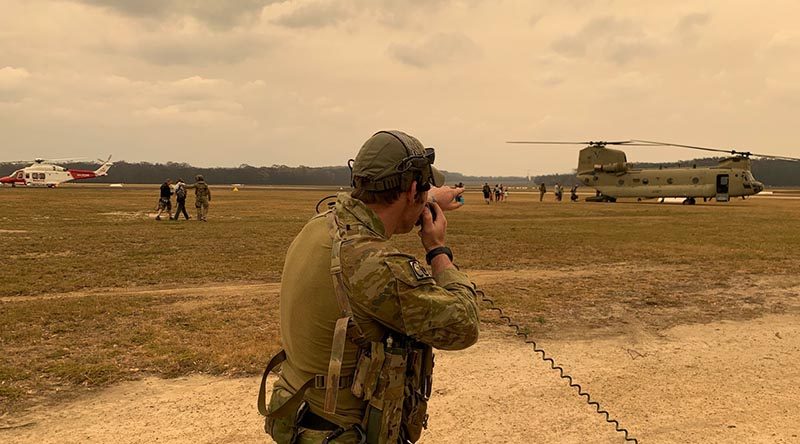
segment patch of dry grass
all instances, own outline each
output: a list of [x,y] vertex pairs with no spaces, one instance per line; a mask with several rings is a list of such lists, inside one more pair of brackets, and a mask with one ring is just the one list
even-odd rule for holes
[[[0,240],[6,253],[0,276],[0,412],[16,410],[146,374],[169,377],[199,372],[234,376],[258,374],[271,353],[279,347],[276,289],[251,284],[255,282],[279,282],[285,250],[326,191],[246,189],[237,193],[215,188],[209,223],[156,221],[149,217],[157,198],[157,187],[114,189],[75,186],[56,189],[0,189]],[[800,243],[800,201],[758,199],[694,206],[625,203],[603,204],[538,202],[538,195],[513,193],[509,203],[485,205],[477,192],[468,194],[466,207],[450,215],[448,240],[462,269],[485,270],[483,289],[516,319],[528,325],[538,338],[589,338],[643,328],[653,331],[680,323],[742,318],[786,309],[780,301],[797,296],[800,262],[794,250]],[[400,248],[423,255],[416,234],[393,239]],[[79,293],[53,299],[45,296],[65,292]],[[488,323],[497,319],[486,313]]]

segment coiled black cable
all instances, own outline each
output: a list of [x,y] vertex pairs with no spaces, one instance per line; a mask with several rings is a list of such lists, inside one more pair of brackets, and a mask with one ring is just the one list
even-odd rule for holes
[[476,293],[481,296],[481,300],[489,305],[489,310],[497,312],[500,318],[508,326],[514,328],[516,336],[524,338],[524,343],[533,345],[533,350],[541,355],[542,360],[548,362],[552,370],[558,370],[561,378],[567,380],[570,387],[575,388],[579,396],[585,397],[588,404],[594,407],[597,413],[605,416],[605,421],[614,425],[617,432],[624,433],[625,441],[638,444],[638,439],[629,436],[629,432],[626,428],[622,427],[616,419],[611,418],[609,412],[601,408],[599,402],[592,400],[590,394],[583,390],[580,384],[574,382],[572,377],[563,370],[552,358],[548,357],[544,350],[539,347],[535,340],[529,338],[523,327],[513,322],[509,316],[505,315],[502,309],[496,306],[493,300],[487,297],[483,291],[476,289]]

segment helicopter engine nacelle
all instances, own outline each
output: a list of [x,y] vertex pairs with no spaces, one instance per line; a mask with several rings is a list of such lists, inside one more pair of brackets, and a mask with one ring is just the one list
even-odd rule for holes
[[594,172],[604,172],[613,173],[624,172],[628,171],[627,162],[613,162],[615,163],[601,164],[594,164]]

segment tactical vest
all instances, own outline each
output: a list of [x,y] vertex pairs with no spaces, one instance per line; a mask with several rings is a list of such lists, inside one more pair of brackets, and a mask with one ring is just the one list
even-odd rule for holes
[[[288,399],[270,401],[269,410],[265,404],[267,376],[287,358],[283,349],[271,359],[263,374],[258,397],[258,411],[266,417],[265,430],[279,443],[295,441],[304,403],[303,395],[310,386],[325,389],[324,412],[331,414],[335,413],[339,390],[350,390],[354,396],[368,402],[362,421],[353,427],[362,442],[370,444],[414,443],[420,438],[422,430],[427,427],[427,402],[430,397],[434,359],[431,347],[397,332],[388,333],[382,341],[369,342],[354,318],[347,287],[343,276],[340,255],[342,245],[348,242],[347,233],[350,227],[342,226],[333,209],[326,216],[332,241],[331,256],[331,274],[340,314],[335,326],[327,375],[316,375],[308,380]],[[354,373],[342,376],[341,371],[346,339],[358,345],[358,357]],[[341,427],[324,438],[323,443],[340,435],[346,430]]]

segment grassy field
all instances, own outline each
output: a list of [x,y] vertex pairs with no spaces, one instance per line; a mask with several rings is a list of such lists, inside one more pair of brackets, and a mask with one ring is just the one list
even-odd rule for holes
[[[56,189],[0,188],[0,243],[4,252],[0,281],[0,414],[66,398],[118,381],[154,374],[168,377],[196,373],[238,376],[258,374],[269,355],[278,348],[277,296],[284,251],[328,190],[215,189],[208,223],[152,220],[159,187],[112,188],[68,186]],[[508,203],[485,205],[477,193],[469,192],[466,207],[449,215],[448,241],[460,266],[471,273],[489,295],[543,338],[562,337],[590,338],[617,334],[630,323],[655,331],[674,324],[754,317],[765,312],[781,312],[780,288],[797,284],[800,261],[795,251],[800,243],[800,200],[762,198],[692,206],[625,202],[610,204],[538,202],[538,195],[513,192]],[[399,247],[423,256],[416,234],[393,239]]]

